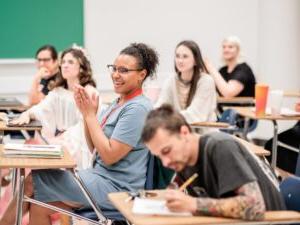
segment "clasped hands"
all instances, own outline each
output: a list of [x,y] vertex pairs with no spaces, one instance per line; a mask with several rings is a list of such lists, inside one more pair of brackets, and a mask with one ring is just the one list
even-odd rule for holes
[[95,116],[98,110],[99,104],[99,96],[98,94],[94,92],[92,93],[88,93],[88,92],[85,88],[80,85],[75,85],[74,90],[74,97],[76,104],[78,108],[82,114],[84,118],[91,116]]

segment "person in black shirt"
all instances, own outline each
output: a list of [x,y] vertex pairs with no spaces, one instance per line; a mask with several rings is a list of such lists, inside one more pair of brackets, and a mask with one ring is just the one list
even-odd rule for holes
[[178,190],[167,190],[166,197],[166,205],[171,211],[186,212],[190,212],[194,214],[199,214],[228,217],[249,220],[259,220],[263,219],[265,210],[281,210],[285,209],[283,199],[279,191],[278,182],[270,167],[243,146],[240,142],[229,135],[221,132],[211,133],[201,136],[191,132],[191,129],[181,114],[177,112],[169,105],[164,105],[159,108],[150,112],[147,117],[143,131],[142,138],[147,146],[153,154],[161,159],[164,166],[175,170],[184,181],[196,172],[198,176],[188,189],[189,196]]
[[255,86],[256,82],[255,77],[251,69],[247,63],[243,62],[243,63],[239,62],[240,58],[240,41],[238,37],[234,36],[231,36],[224,39],[222,44],[223,52],[223,59],[226,65],[218,71],[206,58],[206,66],[210,74],[211,74],[215,81],[218,91],[221,96],[228,97],[254,97]]
[[37,50],[36,55],[36,63],[38,71],[37,72],[34,77],[31,88],[29,94],[29,104],[30,106],[38,104],[48,93],[54,86],[55,80],[56,77],[59,72],[58,61],[58,54],[54,46],[50,45],[44,45]]

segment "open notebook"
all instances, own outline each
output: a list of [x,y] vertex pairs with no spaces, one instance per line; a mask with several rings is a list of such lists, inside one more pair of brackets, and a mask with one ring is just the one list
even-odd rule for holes
[[166,202],[165,200],[161,200],[142,198],[135,198],[133,204],[132,212],[135,214],[152,215],[156,215],[175,216],[192,216],[192,214],[187,212],[179,212],[181,213],[175,212],[171,212],[166,206]]

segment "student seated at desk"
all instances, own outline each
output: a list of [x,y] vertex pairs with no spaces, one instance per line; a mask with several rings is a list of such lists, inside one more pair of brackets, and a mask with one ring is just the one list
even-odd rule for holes
[[194,41],[184,40],[177,45],[175,51],[175,70],[176,74],[172,76],[166,81],[165,85],[161,90],[160,97],[155,105],[157,107],[165,103],[171,104],[184,116],[188,123],[203,122],[212,122],[216,121],[216,116],[215,112],[216,106],[216,94],[215,85],[212,77],[207,74],[207,70],[204,64],[199,46]]
[[[293,127],[279,134],[278,135],[277,161],[276,165],[281,169],[282,169],[290,173],[294,174],[296,169],[297,160],[299,153],[288,148],[290,147],[296,149],[294,150],[299,150],[300,148],[300,121],[298,121]],[[271,151],[272,149],[273,138],[269,140],[268,140],[264,148]],[[300,101],[296,104],[295,109],[298,112],[300,112]],[[270,161],[271,161],[271,156],[270,156],[266,158]]]
[[55,88],[38,104],[32,107],[28,110],[22,113],[19,118],[16,119],[12,122],[19,124],[29,123],[31,120],[36,119],[41,121],[43,127],[41,132],[43,137],[53,144],[58,143],[66,144],[71,154],[76,161],[79,167],[86,167],[92,157],[85,141],[84,134],[81,134],[83,129],[83,122],[81,114],[75,103],[74,96],[74,88],[76,84],[82,85],[90,95],[99,92],[95,89],[96,85],[92,75],[92,70],[85,51],[81,47],[74,46],[62,52],[61,58],[60,73],[57,74],[55,81]]
[[58,54],[54,46],[50,45],[44,45],[37,50],[36,55],[36,65],[38,70],[33,79],[33,80],[29,94],[29,105],[31,106],[39,103],[49,92],[54,87],[55,79],[59,72],[58,58]]
[[234,36],[229,36],[223,40],[222,46],[223,48],[223,59],[226,65],[218,71],[206,58],[205,64],[209,73],[215,81],[218,91],[221,96],[228,97],[254,97],[255,87],[256,82],[255,77],[251,69],[246,62],[240,62],[240,41],[238,37]]
[[146,120],[142,136],[143,141],[153,154],[159,157],[162,161],[164,166],[173,169],[179,173],[178,176],[184,181],[188,179],[193,173],[198,173],[198,177],[191,185],[188,189],[189,195],[184,194],[181,190],[168,190],[166,195],[167,207],[173,211],[186,211],[196,214],[237,218],[248,220],[259,220],[263,218],[265,210],[281,210],[285,208],[283,200],[278,188],[278,183],[269,166],[259,159],[239,142],[229,135],[221,132],[212,133],[201,136],[191,132],[191,129],[185,119],[169,105],[164,105],[159,108],[150,112]]
[[[96,162],[93,168],[79,171],[79,174],[85,185],[101,209],[106,210],[114,210],[106,195],[111,192],[128,191],[143,189],[146,179],[146,173],[149,154],[149,151],[141,141],[141,134],[146,116],[152,107],[150,100],[142,94],[142,84],[146,78],[153,75],[156,69],[158,62],[158,58],[156,53],[153,49],[142,43],[135,43],[123,49],[117,57],[112,65],[108,65],[113,83],[115,92],[120,95],[104,113],[97,119],[96,114],[97,108],[101,107],[95,97],[90,98],[82,87],[78,87],[75,95],[77,104],[84,118],[86,135],[90,145],[91,149],[95,148],[97,152]],[[70,172],[59,170],[35,170],[25,181],[25,194],[31,197],[34,193],[34,198],[69,210],[82,207],[89,208],[91,207],[72,176]],[[54,211],[32,204],[30,207],[30,224],[45,225],[50,223],[50,216]],[[16,199],[13,200],[0,222],[1,225],[13,224],[15,219],[15,209]]]

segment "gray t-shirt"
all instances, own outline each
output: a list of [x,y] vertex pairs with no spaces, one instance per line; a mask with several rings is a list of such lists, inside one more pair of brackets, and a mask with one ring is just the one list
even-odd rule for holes
[[[149,152],[145,145],[141,141],[141,135],[145,120],[148,113],[152,109],[152,105],[149,99],[142,95],[140,95],[126,102],[121,107],[117,107],[117,100],[116,102],[115,100],[109,108],[99,115],[99,126],[105,117],[109,114],[104,127],[104,132],[107,137],[118,141],[133,147],[132,149],[123,159],[112,165],[105,165],[105,164],[98,155],[96,159],[95,169],[98,171],[101,176],[110,180],[117,186],[122,189],[135,190],[143,188],[146,180],[147,162],[148,162]],[[117,108],[111,113],[110,113],[116,106]]]
[[261,190],[267,210],[280,210],[285,209],[284,202],[278,188],[278,183],[269,166],[264,163],[248,150],[240,143],[229,135],[221,132],[217,132],[202,136],[200,139],[198,160],[195,166],[186,168],[185,170],[180,173],[181,179],[186,180],[189,176],[195,172],[197,172],[199,176],[193,183],[189,190],[192,195],[216,198],[223,198],[236,196],[235,190],[243,185],[253,181],[257,181]]

